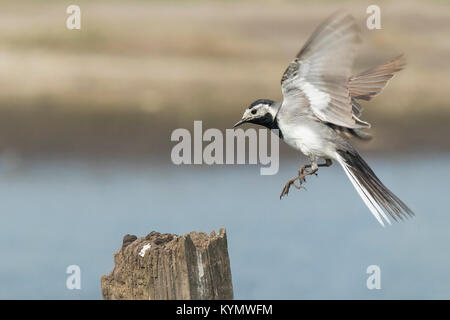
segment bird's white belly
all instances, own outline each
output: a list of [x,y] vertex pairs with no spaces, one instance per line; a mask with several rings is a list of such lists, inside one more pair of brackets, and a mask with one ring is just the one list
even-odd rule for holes
[[308,156],[321,157],[328,157],[330,153],[332,153],[331,147],[329,142],[320,135],[321,131],[314,125],[308,123],[294,126],[285,126],[282,130],[283,136],[283,140],[289,145],[295,149],[300,150],[304,154]]

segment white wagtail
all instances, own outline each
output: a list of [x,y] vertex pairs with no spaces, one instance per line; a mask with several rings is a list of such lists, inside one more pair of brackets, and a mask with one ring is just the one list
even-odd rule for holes
[[[363,200],[380,224],[384,226],[382,218],[391,224],[386,212],[395,220],[414,215],[412,211],[380,181],[372,170],[346,138],[353,137],[361,139],[371,138],[360,128],[369,128],[370,124],[359,119],[362,109],[357,100],[369,100],[380,92],[394,73],[401,70],[405,64],[403,56],[397,57],[383,64],[353,76],[350,73],[357,45],[360,41],[359,30],[352,16],[343,14],[334,14],[316,29],[283,74],[281,81],[283,101],[277,102],[267,99],[259,99],[252,103],[245,111],[242,118],[234,127],[248,122],[264,126],[270,129],[278,129],[279,137],[289,145],[309,157],[311,163],[301,167],[296,177],[288,181],[282,191],[280,198],[288,194],[291,184],[299,190],[307,175],[316,174],[319,167],[329,167],[334,159],[339,163]],[[325,159],[325,163],[318,164],[319,157]]]

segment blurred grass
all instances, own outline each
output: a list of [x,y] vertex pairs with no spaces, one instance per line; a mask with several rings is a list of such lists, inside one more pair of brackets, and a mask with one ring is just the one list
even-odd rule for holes
[[[364,28],[367,6],[374,1],[215,1],[78,1],[82,12],[81,31],[68,31],[65,26],[67,1],[18,1],[5,0],[0,11],[0,133],[0,151],[9,150],[19,153],[72,154],[151,155],[170,148],[170,132],[177,127],[191,128],[194,119],[206,120],[204,125],[228,129],[241,115],[245,107],[256,98],[281,99],[279,80],[284,69],[318,23],[338,8],[352,13]],[[356,62],[355,72],[404,52],[408,61],[407,69],[396,76],[382,95],[365,104],[364,119],[372,122],[376,139],[363,147],[375,150],[398,150],[436,147],[449,149],[450,118],[448,73],[450,68],[450,5],[441,1],[378,1],[382,11],[382,30],[364,31],[364,42]]]

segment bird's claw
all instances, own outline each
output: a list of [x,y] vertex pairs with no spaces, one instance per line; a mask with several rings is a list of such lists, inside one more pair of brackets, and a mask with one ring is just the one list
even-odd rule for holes
[[[299,175],[299,176],[288,181],[285,185],[280,195],[280,200],[281,200],[283,196],[288,195],[291,185],[298,189],[302,189],[302,188],[306,190],[306,188],[302,186],[302,183],[306,181],[305,178],[305,176],[301,175]],[[298,185],[294,182],[298,179],[300,184]]]
[[[332,164],[331,160],[327,159],[325,164],[319,164],[314,167],[311,165],[305,165],[301,167],[298,171],[298,176],[288,181],[284,187],[281,194],[280,195],[280,200],[283,196],[288,195],[290,188],[291,185],[294,185],[297,189],[301,189],[302,188],[306,190],[307,189],[301,185],[305,182],[306,182],[306,176],[314,174],[314,175],[318,176],[318,167],[328,167]],[[295,182],[297,180],[299,181],[299,185],[296,185]],[[311,170],[306,170],[306,168],[310,168],[313,167]]]

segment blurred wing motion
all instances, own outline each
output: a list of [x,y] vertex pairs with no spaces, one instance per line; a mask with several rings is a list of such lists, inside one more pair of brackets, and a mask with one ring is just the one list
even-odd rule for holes
[[403,69],[406,63],[403,55],[400,56],[388,61],[383,64],[353,76],[348,79],[348,86],[350,94],[354,99],[370,100],[374,96],[380,93],[389,80],[393,77],[394,73]]
[[[374,96],[381,92],[381,91],[386,85],[389,80],[393,77],[394,73],[403,69],[406,64],[403,54],[397,57],[388,61],[383,64],[353,76],[348,79],[348,87],[352,105],[352,112],[354,117],[360,117],[363,109],[357,100],[364,100],[369,101]],[[369,140],[373,137],[364,131],[354,128],[349,128],[335,125],[331,125],[336,131],[348,137],[355,137],[362,140]]]
[[356,99],[359,99],[369,101],[374,96],[381,92],[381,91],[386,85],[389,80],[393,77],[394,73],[403,69],[406,65],[404,56],[402,55],[388,61],[381,65],[375,67],[353,76],[349,78],[348,83],[349,93],[352,98],[353,114],[358,117],[361,115],[362,109]]
[[358,112],[354,113],[348,83],[357,45],[360,41],[359,31],[353,18],[349,15],[335,14],[329,18],[317,28],[286,70],[281,81],[284,100],[282,108],[286,105],[290,108],[310,108],[316,117],[325,122],[348,128],[357,128],[370,127],[369,124],[358,119]]

